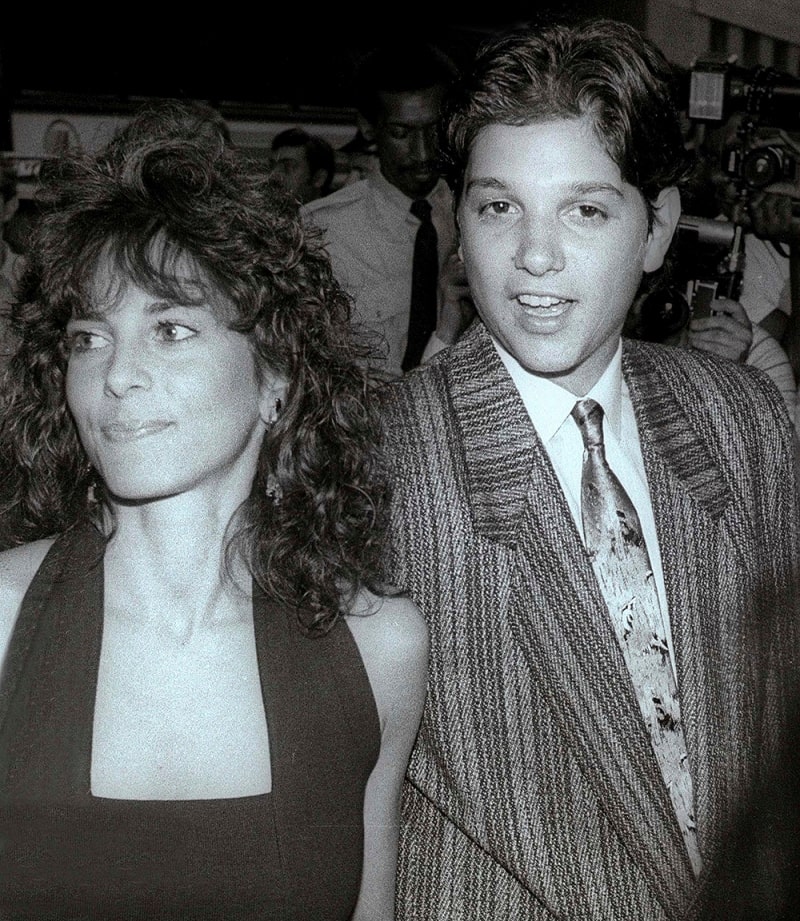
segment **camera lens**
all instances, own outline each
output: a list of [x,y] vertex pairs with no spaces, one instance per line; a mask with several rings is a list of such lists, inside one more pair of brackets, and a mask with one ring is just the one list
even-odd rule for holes
[[663,287],[651,292],[640,301],[636,329],[627,333],[634,337],[653,342],[664,342],[680,333],[689,321],[691,310],[685,297],[673,287]]
[[778,152],[772,146],[749,151],[742,160],[741,171],[742,178],[752,188],[761,189],[780,179],[782,175],[782,161]]

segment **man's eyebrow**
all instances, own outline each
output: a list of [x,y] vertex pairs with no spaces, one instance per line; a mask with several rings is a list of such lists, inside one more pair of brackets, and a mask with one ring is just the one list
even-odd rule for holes
[[[596,194],[602,192],[608,192],[619,198],[624,197],[621,189],[613,183],[595,181],[574,182],[565,186],[565,191],[570,194],[581,195]],[[510,188],[505,182],[493,177],[480,177],[469,181],[465,188],[466,192],[477,190],[500,191],[506,191]]]
[[591,194],[601,192],[609,192],[617,197],[622,198],[623,194],[621,189],[613,183],[588,181],[573,184],[569,187],[571,191],[578,195]]
[[491,177],[483,177],[469,180],[464,190],[468,192],[476,190],[503,191],[507,189],[507,185],[498,179]]
[[423,122],[413,121],[409,121],[401,118],[385,119],[385,126],[398,127],[410,130],[428,129],[438,124],[439,119],[435,118]]

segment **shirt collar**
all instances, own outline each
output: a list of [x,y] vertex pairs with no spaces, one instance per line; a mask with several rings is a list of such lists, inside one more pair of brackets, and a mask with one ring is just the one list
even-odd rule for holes
[[622,399],[623,382],[621,364],[621,340],[611,361],[599,379],[586,395],[578,397],[554,382],[525,370],[514,357],[493,338],[495,347],[519,392],[529,416],[542,441],[546,444],[553,438],[570,414],[577,400],[590,397],[598,402],[603,408],[607,423],[617,436],[621,437]]
[[[383,198],[389,201],[391,205],[406,214],[411,222],[417,223],[417,219],[410,214],[410,208],[413,201],[385,178],[378,168],[368,175],[368,180]],[[441,197],[443,186],[446,190],[446,183],[440,178],[434,188],[426,197],[434,208]]]

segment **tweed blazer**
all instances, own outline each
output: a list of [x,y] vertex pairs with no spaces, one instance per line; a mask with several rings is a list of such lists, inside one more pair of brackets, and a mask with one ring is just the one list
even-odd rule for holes
[[[521,919],[660,921],[688,917],[699,892],[600,589],[548,456],[484,327],[478,321],[456,345],[385,390],[385,442],[394,474],[390,576],[419,603],[431,630],[431,664],[426,708],[404,786],[398,888],[398,918],[416,921],[515,921]],[[759,372],[701,353],[625,340],[622,365],[636,417],[661,550],[688,750],[693,774],[699,845],[709,867],[720,852],[738,806],[747,798],[777,747],[797,663],[798,515],[790,422],[779,392]]]

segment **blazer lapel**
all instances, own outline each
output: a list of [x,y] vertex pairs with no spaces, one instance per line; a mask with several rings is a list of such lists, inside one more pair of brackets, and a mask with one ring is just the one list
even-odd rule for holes
[[694,784],[695,809],[701,849],[708,860],[725,844],[721,839],[728,818],[723,800],[726,787],[724,765],[726,744],[716,715],[728,710],[726,676],[718,666],[718,644],[726,642],[718,604],[723,592],[719,579],[720,519],[733,498],[722,470],[697,427],[697,419],[689,417],[675,396],[674,369],[661,369],[657,351],[626,341],[623,353],[623,370],[635,411],[658,536],[672,633],[684,724]]
[[476,530],[494,540],[513,546],[518,538],[519,521],[524,511],[534,460],[530,444],[532,426],[516,389],[500,359],[483,324],[477,323],[451,352],[448,373],[448,387],[464,450],[469,493]]

